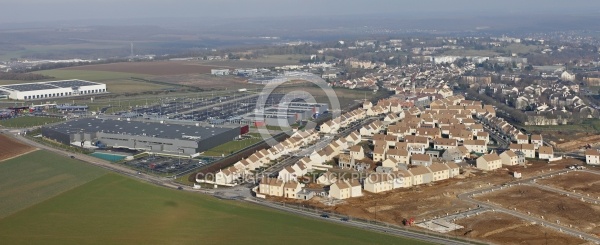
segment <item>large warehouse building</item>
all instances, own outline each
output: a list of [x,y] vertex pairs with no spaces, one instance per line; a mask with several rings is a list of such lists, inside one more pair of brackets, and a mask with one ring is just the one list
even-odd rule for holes
[[96,94],[107,93],[106,84],[81,80],[63,80],[59,81],[53,81],[5,85],[0,86],[0,91],[7,93],[9,99],[18,100],[33,100],[64,97]]
[[212,127],[175,124],[167,124],[155,122],[130,121],[90,118],[85,118],[66,122],[61,124],[41,128],[43,136],[65,144],[103,145],[107,147],[135,149],[158,153],[171,154],[193,155],[231,141],[243,134],[248,132],[248,126],[226,127]]

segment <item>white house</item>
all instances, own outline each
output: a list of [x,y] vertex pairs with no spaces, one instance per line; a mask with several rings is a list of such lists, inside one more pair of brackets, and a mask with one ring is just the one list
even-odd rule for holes
[[553,158],[554,156],[553,148],[550,146],[541,146],[540,148],[539,146],[539,151],[538,153],[539,159],[548,159],[548,160]]
[[594,149],[589,149],[585,151],[586,161],[587,164],[594,165],[600,165],[600,153],[598,150]]
[[393,182],[394,180],[391,175],[387,174],[384,174],[379,173],[375,174],[370,174],[364,181],[364,190],[367,191],[374,193],[378,193],[391,190],[393,189]]
[[494,153],[490,153],[492,154],[487,154],[480,157],[476,160],[477,168],[482,170],[489,171],[501,168],[502,166],[502,161],[500,157],[496,154]]

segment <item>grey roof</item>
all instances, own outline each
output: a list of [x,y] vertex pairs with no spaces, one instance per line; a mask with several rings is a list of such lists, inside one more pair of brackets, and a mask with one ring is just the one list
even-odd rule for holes
[[56,131],[68,134],[80,132],[93,133],[100,132],[116,134],[141,135],[163,138],[176,139],[192,139],[197,140],[206,139],[219,134],[235,129],[239,130],[239,127],[211,127],[190,125],[172,124],[163,124],[154,122],[132,121],[124,121],[107,119],[85,118],[70,121],[60,124],[47,127]]
[[77,87],[94,85],[98,85],[102,83],[99,83],[81,80],[62,80],[60,81],[56,81],[40,82],[32,83],[16,84],[0,86],[0,89],[3,89],[11,91],[20,91],[22,92],[27,91],[31,91],[51,89],[62,88]]

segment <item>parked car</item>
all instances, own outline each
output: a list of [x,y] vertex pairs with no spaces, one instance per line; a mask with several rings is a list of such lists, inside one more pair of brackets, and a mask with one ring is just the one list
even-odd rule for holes
[[320,215],[321,217],[325,218],[329,218],[329,215],[325,213],[324,213]]

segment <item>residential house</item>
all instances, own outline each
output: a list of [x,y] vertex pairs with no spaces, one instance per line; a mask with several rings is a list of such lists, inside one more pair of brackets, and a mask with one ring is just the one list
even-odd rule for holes
[[297,197],[297,193],[300,192],[303,186],[304,185],[296,181],[289,181],[284,184],[284,197],[287,198],[291,198],[296,199]]
[[422,128],[418,128],[416,134],[418,136],[426,137],[430,140],[435,140],[433,139],[441,138],[441,130],[438,128],[424,128],[420,127]]
[[329,195],[330,197],[342,200],[345,199],[352,197],[351,194],[351,187],[348,183],[343,180],[339,180],[334,183],[330,186]]
[[362,146],[360,145],[355,145],[350,148],[350,155],[352,159],[358,159],[356,160],[362,159],[365,157],[364,150]]
[[412,165],[429,166],[432,164],[432,159],[429,155],[425,154],[413,154],[411,157],[411,163]]
[[452,178],[456,177],[456,176],[460,175],[460,169],[458,165],[456,163],[452,162],[445,163],[449,170],[449,177]]
[[424,149],[429,148],[429,138],[421,136],[417,136],[409,135],[404,137],[404,142],[406,142],[408,147],[417,148],[421,149],[422,148]]
[[263,178],[260,183],[259,186],[259,193],[261,194],[280,197],[284,196],[284,187],[285,183],[283,180],[275,178]]
[[438,138],[434,140],[434,149],[439,150],[447,150],[451,148],[455,148],[458,147],[458,143],[456,139],[440,138]]
[[517,145],[518,144],[529,144],[529,136],[524,134],[520,134],[516,136]]
[[477,140],[481,140],[485,141],[486,146],[488,143],[489,145],[489,133],[485,132],[477,132],[475,136],[476,141]]
[[412,175],[410,171],[406,170],[397,170],[399,171],[394,171],[392,174],[394,178],[393,185],[393,189],[402,188],[407,188],[412,186]]
[[394,179],[390,174],[374,173],[375,174],[370,174],[364,181],[364,190],[367,191],[374,193],[378,193],[391,190],[393,189],[393,183]]
[[391,171],[396,171],[400,169],[404,169],[404,170],[408,169],[408,164],[404,163],[399,160],[395,158],[389,158],[383,161],[381,166],[386,168],[390,168],[393,170]]
[[600,152],[596,149],[589,149],[585,151],[586,161],[587,164],[592,165],[600,165]]
[[487,152],[487,146],[483,140],[466,140],[463,142],[463,146],[465,146],[469,151],[470,152],[474,152],[478,153],[483,154]]
[[367,100],[365,100],[362,105],[362,108],[365,110],[371,109],[373,106],[372,102]]
[[540,146],[539,148],[538,155],[539,159],[548,159],[548,160],[553,158],[554,156],[554,152],[552,147],[550,146]]
[[397,160],[398,160],[398,162],[406,165],[409,164],[410,156],[409,152],[405,149],[399,148],[396,148],[388,150],[386,155],[387,159],[393,158]]
[[338,199],[345,199],[354,197],[358,197],[362,196],[362,187],[359,181],[355,179],[346,179],[344,180],[338,180],[331,184],[329,192],[329,196]]
[[502,161],[500,157],[495,153],[490,153],[492,154],[487,154],[480,157],[476,160],[476,164],[478,169],[484,170],[486,171],[490,171],[501,168],[502,166]]
[[432,173],[430,169],[424,166],[417,166],[408,170],[412,175],[413,186],[414,185],[427,184],[432,182],[433,178]]
[[383,145],[377,145],[379,146],[375,146],[375,147],[372,153],[373,153],[373,160],[377,162],[378,162],[382,161],[386,159],[386,155],[388,148]]
[[[459,147],[449,149],[444,151],[442,155],[442,159],[446,161],[460,162],[469,157],[470,153],[467,148],[463,146],[459,146]],[[462,152],[463,149],[466,153],[466,154]]]
[[349,134],[346,138],[348,145],[356,145],[360,143],[362,139],[361,134],[357,131],[353,131],[353,132]]
[[511,144],[509,147],[509,149],[515,152],[519,151],[523,153],[524,154],[526,158],[535,158],[535,148],[534,144]]
[[524,164],[524,158],[522,159],[523,161],[522,163],[521,160],[517,154],[513,151],[511,150],[507,150],[502,153],[499,156],[501,159],[503,165],[506,165],[511,166]]
[[295,170],[291,167],[293,166],[287,166],[278,172],[278,178],[283,180],[284,181],[296,180],[297,179],[297,175]]
[[450,178],[450,170],[448,166],[442,163],[433,163],[428,167],[432,174],[432,181],[438,181],[445,180]]
[[534,144],[535,150],[536,150],[543,146],[543,140],[542,135],[538,134],[534,134],[536,135],[531,135],[531,144]]

